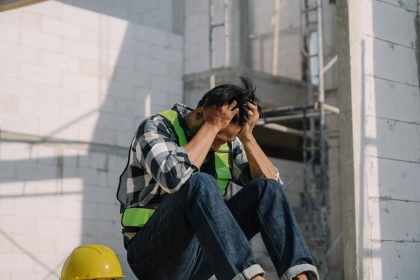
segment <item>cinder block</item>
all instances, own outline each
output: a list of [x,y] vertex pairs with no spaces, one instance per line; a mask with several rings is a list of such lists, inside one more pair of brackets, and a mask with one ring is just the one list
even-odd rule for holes
[[0,111],[1,111],[5,114],[17,114],[18,112],[18,98],[14,97],[16,96],[4,95],[0,95]]
[[56,245],[56,247],[55,251],[59,254],[70,255],[73,249],[74,249],[81,244],[81,240],[80,236],[64,236],[66,237],[61,236],[57,236],[55,241]]
[[16,25],[19,24],[20,16],[20,10],[14,9],[10,10],[4,11],[0,14],[0,22],[4,22],[10,24]]
[[151,59],[144,57],[138,57],[135,59],[136,67],[136,68],[143,71],[152,73],[156,74],[165,75],[167,74],[167,68],[168,64],[163,62],[163,61],[155,59]]
[[[90,184],[91,183],[86,180],[84,184],[85,184],[84,191],[84,201],[88,202],[101,203],[108,203],[115,200],[116,201],[115,195],[116,193],[116,188],[111,188],[103,187],[102,185],[94,185]],[[90,177],[95,183],[96,184],[98,180],[95,180],[95,176]]]
[[415,0],[384,0],[382,1],[389,4],[392,6],[396,9],[400,9],[407,10],[412,12],[416,12],[418,3],[417,4]]
[[56,85],[56,86],[60,85],[61,80],[60,73],[60,72],[55,69],[53,69],[46,67],[39,66],[28,64],[23,63],[20,67],[20,77],[25,80],[36,82],[43,83],[51,85]]
[[47,117],[51,119],[56,119],[58,118],[60,114],[60,109],[58,105],[56,104],[45,102],[41,102],[33,100],[27,99],[20,99],[19,102],[18,106],[18,110],[20,114],[28,116],[41,117]]
[[9,77],[15,78],[18,77],[19,73],[20,64],[13,60],[2,58],[0,58],[0,65],[1,63],[2,67],[0,67],[0,76]]
[[138,39],[151,43],[162,46],[167,46],[168,44],[168,34],[159,30],[147,27],[146,26],[136,25],[135,28],[136,34]]
[[[56,237],[57,235],[64,236],[72,236],[80,234],[82,228],[82,224],[81,224],[79,219],[61,218],[55,218],[37,217],[33,220],[35,223],[34,230],[34,234],[52,237]],[[73,208],[81,207],[81,204],[74,203]]]
[[59,37],[49,34],[38,31],[33,30],[21,29],[21,39],[20,41],[22,44],[38,48],[43,49],[59,52],[61,51],[62,43]]
[[130,119],[126,116],[119,114],[106,112],[102,112],[100,116],[100,118],[97,125],[100,127],[112,129],[123,129],[127,130],[130,129],[130,125],[128,124],[129,120]]
[[22,143],[4,142],[0,144],[0,158],[3,160],[21,160],[28,159],[31,157],[32,153],[32,146],[25,143]]
[[[371,221],[372,231],[371,239],[380,240],[420,240],[420,227],[419,223],[416,223],[417,217],[409,214],[414,213],[419,213],[420,207],[417,202],[393,201],[392,198],[385,198],[384,200],[373,197],[371,197],[369,201],[369,221]],[[406,219],[400,219],[403,215]]]
[[80,98],[79,97],[80,93],[78,91],[58,86],[53,86],[40,84],[39,87],[40,88],[38,96],[38,100],[42,101],[42,102],[46,101],[50,103],[56,104],[60,104],[66,106],[78,106]]
[[119,221],[120,217],[119,205],[120,204],[115,201],[106,203],[97,203],[96,206],[96,212],[98,213],[97,218],[99,220],[110,221]]
[[[31,272],[32,270],[33,259],[29,256],[23,253],[17,252],[13,252],[15,253],[4,254],[4,253],[0,254],[0,261],[2,264],[0,267],[0,272],[5,272],[7,271],[11,273],[11,278],[9,279],[18,279],[13,277],[16,271],[17,272]],[[23,279],[25,278],[20,278]]]
[[174,93],[181,93],[182,91],[183,86],[182,81],[174,79],[170,79],[162,76],[153,75],[151,78],[152,85],[152,89],[155,89],[169,92]]
[[183,65],[173,64],[168,64],[167,67],[167,74],[168,78],[178,79],[182,79],[183,71]]
[[122,44],[118,49],[119,53],[118,60],[120,59],[122,53],[123,54],[127,54],[134,55],[137,57],[147,57],[151,56],[152,52],[152,47],[153,49],[155,45],[149,42],[141,41],[138,40],[138,38],[125,38]]
[[50,17],[44,16],[42,19],[42,31],[45,32],[56,35],[56,36],[65,37],[77,40],[79,40],[80,36],[80,29],[81,29],[80,25],[70,23]]
[[207,42],[208,45],[209,36],[209,32],[207,28],[195,28],[190,30],[185,34],[185,45],[192,43]]
[[209,61],[201,58],[196,58],[198,59],[193,59],[185,61],[185,74],[188,74],[208,70],[209,66]]
[[366,117],[365,119],[366,127],[365,125],[366,135],[366,155],[370,156],[379,157],[416,162],[420,162],[420,146],[417,144],[420,143],[420,125],[401,122],[390,119],[383,119],[371,117]]
[[143,13],[142,12],[143,22],[147,24],[155,27],[159,25],[161,23],[167,21],[171,21],[171,18],[172,10],[167,7],[162,7],[159,9],[148,12]]
[[168,42],[169,48],[178,50],[182,51],[183,49],[183,36],[176,35],[172,34],[169,34],[168,37]]
[[12,95],[18,97],[35,97],[38,95],[39,89],[38,83],[27,81],[23,81],[17,78],[1,76],[0,74],[0,92],[1,94]]
[[154,59],[170,63],[179,64],[181,65],[183,60],[183,52],[177,50],[166,48],[161,48],[163,47],[156,46],[152,51],[152,56]]
[[[365,110],[367,115],[394,119],[409,122],[414,122],[420,124],[420,109],[418,105],[420,103],[419,88],[398,83],[374,78],[369,76],[365,78],[366,96],[366,100],[365,102],[366,106]],[[400,106],[394,106],[397,101]]]
[[62,14],[62,19],[67,22],[83,26],[84,27],[91,27],[97,29],[99,27],[101,14],[94,12],[85,9],[72,6],[65,6],[65,9],[63,9]]
[[33,134],[38,134],[39,132],[40,123],[39,118],[30,116],[15,115],[11,116],[8,114],[2,114],[2,112],[0,112],[0,127],[4,130],[9,131],[26,133]]
[[[7,253],[11,254],[15,249],[15,245],[11,242],[7,235],[6,236],[2,234],[1,236],[0,234],[0,255],[3,254]],[[0,208],[1,210],[1,205]],[[1,277],[1,273],[0,275]]]
[[22,45],[12,43],[4,41],[0,41],[0,56],[6,58],[15,60],[20,62],[24,62],[33,64],[37,64],[39,63],[40,51],[39,49]]
[[[11,238],[14,234],[25,233],[27,232],[28,228],[35,228],[35,220],[31,217],[19,217],[19,223],[16,222],[16,217],[14,216],[3,216],[0,223],[2,229],[7,229],[7,235]],[[4,262],[1,263],[4,264]]]
[[20,18],[19,19],[19,24],[18,22],[19,27],[26,29],[36,30],[40,31],[41,29],[42,15],[38,13],[30,12],[26,12],[19,9]]
[[15,163],[17,170],[26,170],[26,172],[22,173],[23,172],[18,173],[19,177],[19,179],[24,180],[28,180],[45,179],[43,180],[51,179],[55,179],[57,174],[57,170],[56,170],[55,166],[51,166],[39,164],[36,163],[35,160],[24,160],[22,161],[15,162]]
[[101,53],[103,52],[100,52],[99,47],[85,43],[65,38],[62,39],[63,43],[63,52],[64,54],[78,57],[93,60],[99,62],[101,58]]
[[385,2],[373,1],[369,3],[374,14],[371,18],[372,22],[372,29],[365,28],[367,33],[368,34],[375,37],[413,48],[415,47],[416,33],[415,26],[416,12],[411,11],[388,4]]
[[194,29],[196,28],[205,29],[203,28],[208,29],[209,21],[209,14],[206,10],[206,12],[193,14],[187,14],[185,18],[185,29],[188,30]]
[[59,219],[64,218],[68,218],[72,219],[79,220],[79,221],[84,218],[84,205],[73,202],[75,201],[62,200],[57,206],[57,211],[51,214],[53,214],[52,216],[59,218]]
[[115,69],[114,73],[114,77],[118,82],[127,83],[136,86],[146,86],[148,81],[148,75],[150,75],[146,72],[136,71],[124,67],[116,66]]
[[420,164],[381,158],[371,157],[366,157],[365,170],[369,186],[367,194],[370,196],[380,196],[403,200],[409,200],[420,201],[420,196],[417,186],[418,175],[420,171]]
[[19,42],[20,30],[19,28],[14,25],[4,22],[0,22],[0,40],[8,41],[10,42],[17,43]]
[[142,0],[139,0],[135,1],[130,1],[128,4],[129,10],[129,14],[130,16],[130,12],[134,14],[140,12],[146,12],[154,10],[159,8],[160,2],[161,1],[152,1]]
[[46,51],[42,51],[41,54],[41,65],[53,69],[61,70],[65,70],[73,72],[78,72],[79,70],[79,59],[77,58],[64,55],[58,54],[54,52]]
[[116,223],[116,221],[109,221],[89,220],[85,220],[84,223],[84,232],[94,236],[94,237],[98,239],[107,238],[113,238],[114,236],[114,231]]
[[76,90],[84,91],[89,92],[93,92],[91,93],[97,92],[98,88],[98,79],[93,77],[78,74],[69,72],[62,72],[62,84],[64,87]]
[[16,182],[8,181],[10,182],[5,182],[0,185],[0,192],[2,196],[7,197],[11,197],[20,196],[24,194],[25,188],[25,182],[21,182],[21,181]]
[[20,10],[24,12],[37,13],[46,16],[61,18],[62,14],[62,10],[63,10],[68,6],[64,6],[61,2],[57,2],[51,1],[53,2],[42,2],[27,6],[26,6],[19,8]]
[[370,56],[374,58],[372,62],[369,60],[366,61],[365,71],[366,75],[374,76],[379,78],[386,79],[414,86],[419,86],[417,65],[416,61],[415,50],[397,45],[377,39],[367,37],[365,38],[366,46],[366,57]]
[[417,275],[420,271],[416,258],[420,253],[420,246],[418,240],[409,242],[391,241],[381,241],[375,244],[381,248],[377,250],[372,250],[371,264],[370,265],[373,275],[377,275],[378,278],[385,277],[404,279],[410,279],[413,275]]
[[[126,68],[133,69],[135,68],[135,63],[136,59],[138,56],[123,52],[121,52],[118,57],[118,58],[115,63],[115,66],[122,66]],[[144,47],[141,51],[141,54],[145,56],[148,56],[147,53],[150,53],[150,45],[147,45],[143,43],[139,46],[145,47],[145,46],[149,47],[149,50],[145,50],[145,48]],[[110,74],[110,77],[112,77],[112,71]]]
[[185,2],[186,14],[193,14],[207,12],[209,7],[208,2],[209,1],[201,0],[198,0],[194,1],[187,1]]

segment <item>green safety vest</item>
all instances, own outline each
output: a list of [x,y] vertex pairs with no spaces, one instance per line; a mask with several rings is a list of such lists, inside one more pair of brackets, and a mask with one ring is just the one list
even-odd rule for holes
[[[216,179],[220,190],[222,194],[224,194],[229,182],[232,178],[231,171],[229,164],[229,158],[230,152],[229,145],[226,143],[221,146],[217,152],[214,152],[215,163]],[[122,217],[121,222],[124,227],[143,227],[154,213],[154,209],[144,208],[126,208],[123,213]],[[181,126],[179,121],[177,112],[173,110],[166,110],[158,114],[163,117],[169,121],[173,126],[178,137],[179,145],[184,146],[187,144],[187,139],[184,131]]]

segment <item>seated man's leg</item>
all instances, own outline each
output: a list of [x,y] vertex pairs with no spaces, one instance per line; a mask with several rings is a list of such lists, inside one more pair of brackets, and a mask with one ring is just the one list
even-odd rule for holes
[[[194,279],[208,279],[214,272],[219,280],[228,279],[248,279],[262,272],[261,268],[255,264],[254,258],[247,239],[223,200],[216,182],[214,178],[204,173],[195,173],[177,193],[171,194],[164,198],[152,217],[128,245],[128,260],[131,267],[139,279],[190,279],[194,274]],[[203,257],[203,251],[208,261]]]
[[252,181],[227,202],[229,208],[237,221],[246,235],[250,240],[256,233],[260,232],[277,272],[280,277],[284,276],[289,280],[301,273],[306,271],[309,279],[317,279],[318,275],[312,259],[298,225],[292,209],[280,183],[274,180],[261,178]]

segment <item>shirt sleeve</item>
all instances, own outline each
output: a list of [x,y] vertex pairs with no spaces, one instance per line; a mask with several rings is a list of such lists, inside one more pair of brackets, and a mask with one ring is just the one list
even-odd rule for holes
[[[233,181],[243,186],[247,185],[252,179],[253,179],[251,175],[248,161],[244,147],[238,137],[232,142],[232,146],[233,168],[232,173]],[[283,187],[283,182],[280,176],[277,167],[276,169],[276,177],[274,180],[278,181]]]
[[250,172],[248,161],[243,145],[237,137],[232,143],[232,173],[233,181],[238,184],[244,186],[248,184],[252,179]]
[[165,191],[169,193],[173,193],[179,190],[180,188],[197,169],[189,159],[186,150],[178,145],[176,135],[169,123],[160,116],[155,116],[150,119],[147,119],[140,127],[137,134],[136,155],[137,159],[143,166],[146,170],[161,187]]

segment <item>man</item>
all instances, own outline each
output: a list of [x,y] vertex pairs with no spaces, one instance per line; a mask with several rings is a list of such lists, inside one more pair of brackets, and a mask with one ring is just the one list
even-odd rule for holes
[[[317,271],[309,254],[291,208],[282,188],[282,182],[276,169],[257,143],[252,133],[259,116],[257,101],[254,94],[255,89],[248,80],[242,79],[243,87],[230,84],[217,86],[205,94],[194,110],[178,103],[170,110],[146,118],[140,125],[130,147],[129,161],[121,177],[117,196],[121,203],[123,231],[129,264],[138,279],[208,279],[214,274],[218,280],[237,279],[264,280],[264,271],[255,261],[248,240],[260,232],[278,274],[283,279],[318,279]],[[244,187],[231,197],[227,195],[234,182]]]

